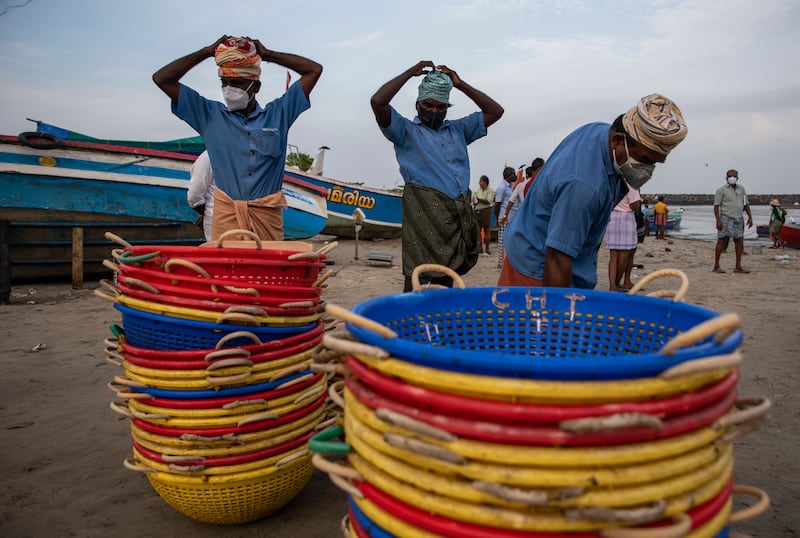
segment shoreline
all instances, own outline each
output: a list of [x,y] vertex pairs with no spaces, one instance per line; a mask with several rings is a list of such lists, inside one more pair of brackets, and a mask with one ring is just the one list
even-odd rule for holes
[[[229,527],[197,523],[174,510],[157,496],[144,475],[124,469],[121,461],[131,455],[129,426],[108,408],[113,395],[105,386],[119,370],[104,361],[102,340],[110,334],[108,326],[121,318],[111,304],[93,296],[94,280],[81,290],[72,290],[68,283],[28,284],[12,286],[12,305],[0,305],[0,352],[4,368],[0,383],[0,448],[5,456],[0,461],[5,486],[1,492],[0,536],[49,537],[54,533],[86,537],[121,536],[231,538],[247,535],[277,538],[327,538],[340,535],[339,524],[346,511],[346,496],[317,470],[303,492],[277,513],[253,523]],[[735,451],[735,483],[763,488],[771,496],[772,506],[764,515],[732,526],[737,532],[774,538],[794,537],[800,530],[794,510],[800,486],[800,460],[795,455],[800,436],[795,424],[800,412],[796,358],[800,355],[800,293],[800,250],[778,251],[790,258],[780,261],[775,251],[747,252],[742,264],[751,274],[733,274],[733,253],[724,254],[721,264],[727,274],[712,274],[714,242],[677,238],[658,241],[649,236],[638,249],[634,263],[644,264],[644,270],[634,270],[633,282],[658,269],[680,269],[691,282],[685,301],[723,313],[734,312],[740,315],[745,337],[741,349],[744,358],[739,385],[739,397],[765,396],[772,401],[771,418],[761,429],[737,441]],[[377,241],[359,241],[359,260],[354,260],[354,240],[342,240],[330,254],[334,275],[328,280],[329,288],[322,298],[347,309],[373,297],[401,292],[400,239]],[[482,258],[463,279],[468,287],[497,285],[496,255]],[[608,289],[607,268],[608,250],[602,245],[598,259],[598,290]],[[394,255],[394,265],[368,265],[366,258],[369,251]],[[677,288],[678,279],[667,278],[648,285],[648,291]],[[318,236],[311,241],[318,249],[327,237]],[[751,500],[735,498],[735,507]]]

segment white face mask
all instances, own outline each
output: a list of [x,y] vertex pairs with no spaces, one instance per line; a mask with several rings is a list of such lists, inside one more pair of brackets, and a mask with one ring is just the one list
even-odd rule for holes
[[655,166],[654,164],[647,164],[641,163],[631,157],[629,153],[626,138],[624,140],[627,159],[621,166],[617,164],[615,152],[612,150],[615,170],[620,174],[629,186],[635,190],[639,190],[652,176]]
[[728,176],[727,179],[727,183],[730,185],[736,185],[738,180],[738,177],[734,176]]
[[237,87],[229,85],[223,87],[222,90],[223,98],[226,104],[228,111],[236,111],[245,109],[250,101],[252,99],[248,93],[249,90],[252,86],[253,82],[251,82],[247,89],[243,90]]

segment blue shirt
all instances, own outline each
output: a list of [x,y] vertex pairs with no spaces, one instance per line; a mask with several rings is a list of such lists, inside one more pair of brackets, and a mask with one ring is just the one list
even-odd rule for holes
[[178,103],[172,105],[172,112],[191,126],[203,137],[211,162],[217,186],[234,200],[253,200],[278,192],[282,187],[289,128],[302,112],[310,108],[310,102],[298,80],[285,93],[262,108],[257,102],[252,113],[246,118],[241,112],[229,112],[223,103],[207,99],[185,85],[180,85]]
[[500,203],[499,212],[499,218],[505,217],[505,211],[508,205],[508,203],[513,193],[512,184],[504,179],[502,179],[495,192],[495,203]]
[[509,224],[504,234],[506,257],[516,271],[533,278],[543,279],[546,249],[550,247],[572,257],[572,287],[591,289],[595,287],[597,278],[597,251],[601,244],[611,212],[624,195],[622,179],[613,166],[608,138],[610,125],[605,123],[592,123],[579,128],[565,138],[554,151],[531,186],[516,216]]
[[394,144],[395,153],[401,175],[405,183],[420,185],[435,189],[454,199],[469,190],[470,170],[467,145],[486,135],[487,131],[484,123],[482,112],[475,112],[465,117],[454,120],[445,120],[437,131],[423,125],[416,116],[413,121],[403,117],[391,106],[391,117],[389,126],[380,128],[385,137]]

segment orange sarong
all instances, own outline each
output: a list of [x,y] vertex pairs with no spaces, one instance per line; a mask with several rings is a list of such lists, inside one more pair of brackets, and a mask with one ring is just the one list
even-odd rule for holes
[[214,204],[212,234],[212,241],[216,241],[223,232],[235,229],[243,229],[255,233],[261,240],[272,241],[278,241],[283,240],[283,208],[288,206],[283,192],[279,191],[267,196],[253,200],[233,200],[217,186],[214,192]]

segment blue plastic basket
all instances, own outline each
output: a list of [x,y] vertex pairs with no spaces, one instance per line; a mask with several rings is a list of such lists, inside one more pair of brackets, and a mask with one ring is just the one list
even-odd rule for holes
[[710,309],[659,298],[602,291],[554,288],[516,288],[443,289],[378,297],[359,304],[352,309],[354,313],[379,323],[396,332],[398,338],[388,338],[351,322],[346,325],[352,335],[363,342],[382,348],[395,357],[415,364],[453,371],[495,376],[557,380],[603,380],[651,377],[684,361],[734,352],[744,336],[739,329],[718,344],[710,336],[669,356],[659,353],[660,348],[675,336],[720,315]]
[[395,535],[388,532],[374,522],[359,508],[350,495],[348,495],[348,505],[350,514],[358,523],[363,530],[372,538],[396,538]]
[[[248,331],[254,334],[263,342],[284,338],[313,329],[317,322],[295,326],[278,326],[258,327],[250,325],[226,324],[191,320],[140,311],[120,304],[114,304],[115,308],[121,312],[126,341],[136,347],[160,350],[180,350],[213,349],[222,337],[235,331]],[[245,338],[238,338],[229,342],[232,346],[253,344],[252,340]]]

